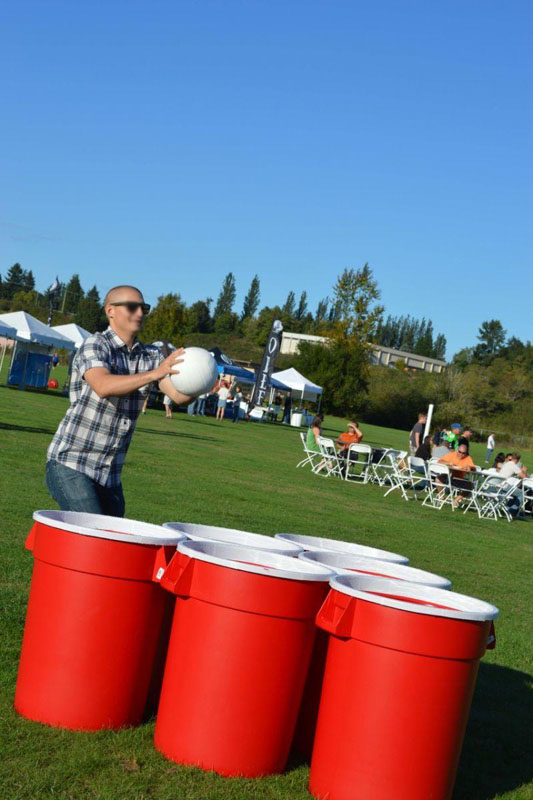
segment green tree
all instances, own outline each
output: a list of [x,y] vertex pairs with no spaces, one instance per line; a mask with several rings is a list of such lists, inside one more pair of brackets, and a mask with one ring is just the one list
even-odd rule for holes
[[208,333],[212,331],[213,327],[213,322],[211,317],[210,306],[212,302],[212,298],[207,298],[205,301],[201,300],[194,303],[187,309],[186,318],[186,333]]
[[233,312],[226,312],[215,318],[215,331],[219,336],[225,334],[232,333],[237,330],[239,321],[238,315]]
[[333,288],[333,305],[337,310],[338,318],[335,322],[334,335],[342,337],[356,337],[362,341],[367,342],[375,332],[376,328],[382,317],[383,307],[377,304],[380,297],[380,291],[369,266],[365,264],[360,270],[345,269]]
[[66,286],[62,299],[61,310],[75,314],[78,309],[78,305],[80,301],[84,296],[84,291],[81,285],[79,276],[78,274],[74,274]]
[[302,292],[298,306],[296,310],[296,319],[300,321],[304,319],[307,314],[308,310],[307,297],[307,293],[304,289]]
[[359,339],[353,337],[349,339],[336,339],[323,344],[312,344],[308,342],[301,342],[298,355],[295,360],[294,365],[298,370],[323,388],[323,406],[326,411],[341,415],[357,415],[364,405],[368,380],[368,356],[367,349]]
[[489,321],[484,321],[479,328],[477,337],[480,343],[475,349],[475,356],[478,361],[490,361],[504,346],[506,336],[506,332],[502,324],[499,320],[491,320]]
[[214,311],[214,318],[216,319],[224,314],[231,313],[236,299],[236,287],[235,278],[232,272],[229,272],[225,277]]
[[12,300],[15,294],[20,291],[25,291],[24,272],[19,263],[15,263],[9,269],[3,283],[3,295],[7,300]]
[[255,315],[259,306],[260,296],[260,282],[258,277],[256,274],[252,281],[248,292],[245,298],[241,317],[241,321]]
[[35,288],[35,279],[32,270],[23,271],[23,287],[24,291],[33,291]]
[[103,330],[107,327],[107,319],[102,305],[97,287],[94,285],[87,293],[86,295],[79,300],[78,307],[74,319],[75,323],[92,333]]
[[435,339],[433,351],[433,358],[444,360],[446,356],[446,348],[447,344],[446,337],[442,334],[438,334]]
[[178,294],[170,293],[158,297],[157,305],[147,317],[142,330],[142,341],[151,342],[167,339],[176,346],[179,346],[186,329],[186,307]]
[[319,301],[315,315],[314,319],[316,323],[320,323],[324,322],[327,318],[328,314],[329,298],[327,297]]
[[295,314],[296,303],[295,300],[295,293],[291,290],[288,295],[286,300],[282,308],[282,312],[288,317],[292,318]]

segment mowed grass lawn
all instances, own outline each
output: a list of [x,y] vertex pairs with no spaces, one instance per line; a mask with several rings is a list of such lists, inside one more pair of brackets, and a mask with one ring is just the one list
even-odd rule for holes
[[[158,523],[173,520],[204,522],[271,534],[280,531],[322,535],[380,547],[407,555],[413,565],[451,578],[454,589],[492,602],[500,608],[496,649],[487,653],[481,666],[454,796],[457,800],[487,800],[491,798],[533,798],[531,671],[531,576],[533,522],[480,521],[475,514],[441,512],[403,501],[397,492],[384,499],[382,489],[313,476],[308,469],[294,470],[301,455],[298,431],[285,426],[221,422],[177,413],[167,422],[162,411],[152,410],[139,421],[123,474],[128,517]],[[52,729],[25,720],[15,713],[12,706],[33,558],[23,547],[34,509],[55,507],[44,485],[45,451],[68,402],[58,393],[21,392],[4,386],[0,388],[2,585],[2,633],[0,798],[105,798],[111,800],[182,800],[261,798],[307,798],[308,765],[291,761],[285,774],[257,780],[227,779],[196,769],[178,767],[152,749],[153,720],[135,729],[87,734]],[[405,432],[362,424],[366,441],[404,448],[408,440]],[[345,427],[342,419],[326,418],[325,433],[335,435]],[[485,449],[474,444],[474,459],[481,462]],[[524,460],[533,467],[530,452]]]

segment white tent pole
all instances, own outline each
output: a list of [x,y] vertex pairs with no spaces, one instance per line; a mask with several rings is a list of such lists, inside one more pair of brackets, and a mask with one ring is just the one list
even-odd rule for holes
[[427,417],[424,433],[424,439],[429,435],[431,428],[432,419],[434,408],[434,404],[430,404],[428,408]]
[[0,362],[0,372],[1,372],[3,365],[6,351],[7,347],[7,340],[5,337],[3,347],[2,356]]

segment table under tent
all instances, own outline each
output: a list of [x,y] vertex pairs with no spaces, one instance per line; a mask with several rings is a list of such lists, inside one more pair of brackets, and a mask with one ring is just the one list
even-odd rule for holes
[[16,332],[16,341],[13,349],[7,383],[11,386],[18,385],[21,390],[26,387],[47,388],[52,361],[52,354],[55,350],[62,349],[69,351],[75,350],[75,344],[71,339],[54,330],[26,312],[18,311],[0,315],[0,322],[14,328]]
[[291,389],[293,396],[293,407],[291,415],[291,425],[298,427],[305,424],[309,424],[313,416],[302,409],[294,409],[294,402],[299,400],[302,405],[304,401],[312,402],[317,404],[317,413],[320,409],[323,388],[306,378],[294,368],[290,368],[273,374],[273,378],[281,382]]

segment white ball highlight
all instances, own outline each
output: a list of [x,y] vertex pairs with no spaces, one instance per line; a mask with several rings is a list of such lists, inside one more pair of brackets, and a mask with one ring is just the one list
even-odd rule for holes
[[184,353],[181,357],[183,361],[175,366],[176,374],[169,375],[175,388],[183,394],[195,397],[212,389],[219,377],[215,359],[207,350],[197,347],[185,348]]

